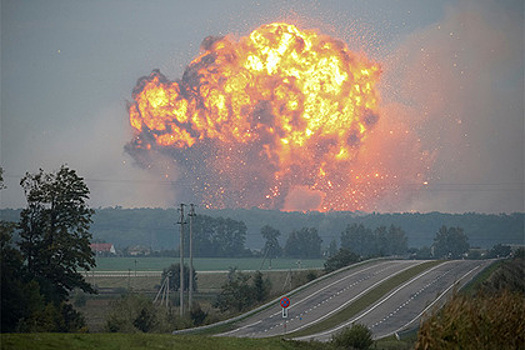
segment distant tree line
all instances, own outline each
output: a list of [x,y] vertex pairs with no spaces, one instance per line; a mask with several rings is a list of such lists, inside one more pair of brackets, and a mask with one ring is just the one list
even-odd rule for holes
[[[326,248],[334,239],[339,241],[339,235],[350,225],[356,224],[373,229],[382,226],[388,227],[393,226],[402,227],[406,234],[409,247],[421,248],[431,246],[437,229],[444,225],[448,227],[462,227],[468,235],[471,246],[488,249],[497,244],[522,244],[525,230],[525,213],[501,214],[480,214],[476,213],[452,214],[435,212],[429,213],[370,213],[338,212],[320,213],[280,212],[275,210],[241,209],[206,210],[198,208],[196,220],[201,215],[212,217],[221,217],[244,223],[246,227],[246,235],[245,246],[251,249],[262,249],[266,241],[260,234],[261,228],[269,223],[283,234],[278,238],[281,247],[284,247],[289,233],[307,227],[316,229]],[[154,209],[150,208],[130,209],[115,207],[113,208],[97,208],[90,231],[95,239],[100,239],[114,244],[116,248],[122,250],[126,247],[136,245],[152,247],[154,251],[162,249],[168,250],[177,248],[179,231],[177,226],[178,214],[175,209]],[[1,209],[0,219],[7,221],[18,221],[20,209]]]

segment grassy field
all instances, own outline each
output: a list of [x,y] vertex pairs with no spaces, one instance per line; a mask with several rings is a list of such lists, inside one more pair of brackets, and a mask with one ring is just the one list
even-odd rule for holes
[[[136,271],[160,271],[168,267],[172,264],[179,262],[179,258],[173,257],[97,257],[96,260],[97,265],[94,271]],[[231,267],[237,267],[238,270],[268,270],[269,264],[268,259],[261,268],[263,258],[194,258],[194,264],[195,270],[208,271],[228,270]],[[278,259],[272,259],[272,269],[314,269],[323,268],[324,259],[290,259],[280,258]],[[189,265],[189,259],[185,259],[185,263]]]
[[328,345],[316,343],[301,343],[276,339],[223,338],[215,338],[199,336],[179,336],[155,334],[58,334],[35,333],[31,334],[0,334],[2,349],[8,350],[35,349],[73,349],[77,350],[92,349],[106,349],[111,350],[122,349],[133,350],[166,349],[175,350],[179,349],[192,350],[212,349],[216,350],[243,349],[286,350],[301,349],[305,350],[312,349],[328,349]]
[[[112,350],[144,350],[149,349],[168,350],[194,350],[210,349],[219,350],[238,350],[243,349],[260,350],[334,350],[333,346],[329,343],[311,342],[299,342],[274,338],[258,339],[215,337],[182,335],[148,334],[109,334],[105,333],[91,334],[63,334],[33,333],[31,334],[0,334],[0,343],[3,350],[66,349],[85,350],[91,349]],[[392,338],[376,342],[373,348],[379,350],[411,350],[413,342],[401,342]]]
[[[103,331],[104,321],[111,306],[112,301],[120,297],[121,294],[125,294],[130,291],[141,294],[153,299],[157,293],[161,280],[161,276],[135,276],[133,272],[129,274],[115,275],[110,277],[97,275],[93,276],[88,274],[86,280],[96,286],[99,291],[99,295],[85,295],[86,303],[87,304],[75,307],[84,314],[88,327],[91,332],[99,332]],[[274,270],[262,272],[264,279],[270,280],[270,294],[276,297],[307,282],[308,271],[279,271]],[[197,292],[194,296],[194,300],[200,303],[204,306],[209,305],[214,301],[221,290],[222,285],[227,282],[227,272],[219,272],[200,274],[197,271]],[[78,299],[78,295],[74,294],[71,298],[73,302]],[[178,298],[178,292],[172,294],[172,298]]]

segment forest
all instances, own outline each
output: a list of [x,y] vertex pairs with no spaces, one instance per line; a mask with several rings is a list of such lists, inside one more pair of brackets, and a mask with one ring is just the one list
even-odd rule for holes
[[[431,246],[439,229],[443,226],[463,228],[471,247],[490,248],[497,244],[523,244],[525,213],[503,214],[483,214],[475,213],[453,214],[435,212],[429,213],[393,213],[329,212],[325,213],[315,212],[283,212],[272,210],[242,209],[206,210],[197,207],[195,221],[197,236],[202,239],[201,246],[217,247],[216,243],[220,238],[219,232],[229,225],[235,226],[232,232],[239,235],[237,242],[248,249],[262,251],[266,241],[260,232],[264,226],[269,225],[280,232],[277,240],[281,247],[285,247],[287,240],[292,232],[298,232],[305,228],[316,230],[321,240],[321,245],[324,250],[335,241],[339,248],[341,244],[341,236],[349,225],[362,225],[373,230],[383,226],[388,227],[392,225],[400,228],[405,232],[408,247],[420,248],[424,246]],[[156,250],[172,250],[178,248],[180,227],[177,223],[179,215],[176,209],[147,208],[131,209],[114,207],[96,209],[90,231],[94,240],[111,243],[120,250],[133,245],[143,245]],[[21,209],[2,209],[0,213],[0,220],[18,222]],[[204,217],[215,218],[212,231],[202,231],[200,223]],[[212,256],[221,256],[223,252],[216,251]],[[224,247],[237,251],[237,247]]]

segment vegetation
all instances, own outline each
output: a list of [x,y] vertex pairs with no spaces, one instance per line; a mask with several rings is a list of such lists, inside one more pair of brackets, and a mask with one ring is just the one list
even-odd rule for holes
[[486,281],[478,285],[477,290],[470,294],[462,293],[454,295],[441,310],[434,310],[422,325],[419,331],[415,349],[521,349],[525,343],[525,321],[522,317],[525,313],[525,285],[523,274],[525,263],[524,257],[519,254],[514,260],[502,262]]
[[[161,283],[169,274],[169,289],[173,291],[178,291],[180,288],[180,263],[170,265],[167,269],[164,269],[162,274]],[[188,265],[184,264],[184,289],[185,291],[189,290],[190,270]],[[197,290],[197,274],[194,269],[192,274],[193,280],[193,290]]]
[[345,327],[341,332],[337,334],[332,337],[332,343],[336,349],[345,349],[366,350],[370,349],[374,342],[372,338],[372,333],[366,325],[358,324],[352,324],[352,327]]
[[151,300],[141,295],[132,293],[123,296],[112,303],[111,310],[106,318],[105,328],[105,332],[132,333],[142,332],[168,333],[176,329],[176,319],[174,315],[170,313],[167,309],[154,306]]
[[518,349],[525,344],[525,322],[523,318],[525,311],[525,303],[522,295],[505,291],[495,296],[478,295],[474,300],[464,295],[457,295],[445,305],[442,311],[436,313],[424,323],[420,329],[416,349],[449,349],[453,348],[470,349]]
[[2,349],[8,350],[23,349],[75,349],[80,350],[103,349],[121,349],[144,350],[154,349],[163,350],[196,350],[207,349],[222,350],[251,349],[256,350],[260,349],[269,350],[315,350],[330,349],[329,344],[300,342],[278,339],[258,339],[178,335],[146,334],[120,334],[110,333],[88,334],[56,334],[40,333],[27,335],[9,334],[1,335]]
[[263,252],[264,256],[270,260],[281,256],[283,252],[278,240],[278,238],[281,234],[280,231],[268,225],[261,228],[261,236],[266,240],[265,244],[263,248]]
[[434,239],[434,257],[441,258],[458,259],[464,256],[468,251],[470,246],[468,242],[468,238],[461,227],[455,227],[447,228],[446,226],[442,226],[437,233]]
[[[426,213],[381,214],[377,213],[368,214],[348,212],[310,213],[289,212],[255,209],[240,209],[206,210],[201,208],[197,212],[196,221],[201,214],[213,217],[228,217],[236,221],[243,221],[247,227],[245,245],[251,249],[262,249],[265,243],[264,237],[260,235],[261,228],[269,224],[280,231],[279,242],[283,247],[290,232],[306,227],[316,228],[321,239],[328,246],[333,239],[339,241],[339,234],[344,231],[348,225],[361,224],[374,230],[380,226],[390,227],[390,225],[400,227],[405,231],[409,247],[431,247],[437,229],[443,225],[450,227],[462,227],[468,235],[470,245],[482,248],[489,248],[497,244],[520,244],[523,240],[525,213],[503,214],[502,215],[469,213],[464,214]],[[174,230],[174,223],[178,217],[176,209],[154,209],[150,208],[128,209],[116,207],[112,208],[97,208],[90,230],[95,238],[112,243],[119,249],[129,246],[139,244],[151,247],[155,250],[166,249],[177,249],[178,230]],[[0,218],[6,221],[18,221],[20,210],[14,209],[2,209],[0,213]]]
[[194,257],[237,257],[250,256],[251,252],[245,248],[246,233],[247,229],[245,223],[228,218],[219,217],[215,218],[204,215],[197,215],[194,219],[193,229],[194,245]]
[[504,258],[510,256],[511,252],[511,247],[507,245],[497,244],[489,251],[489,258]]
[[321,247],[322,239],[319,237],[317,229],[305,227],[299,230],[295,230],[291,232],[286,242],[284,249],[285,256],[295,258],[307,258],[312,259],[321,257]]
[[401,228],[393,225],[387,230],[386,226],[379,226],[373,231],[363,225],[352,224],[354,225],[348,225],[344,232],[341,233],[341,247],[348,249],[360,256],[365,257],[381,256],[400,255],[406,254],[408,248],[406,234]]
[[271,285],[268,279],[263,279],[263,275],[258,271],[254,275],[252,283],[249,283],[251,276],[245,274],[234,269],[232,269],[229,274],[227,283],[222,286],[222,290],[218,296],[214,305],[216,307],[223,312],[227,311],[231,313],[246,311],[254,306],[266,301],[270,293]]
[[359,261],[360,257],[356,254],[352,253],[349,249],[341,248],[337,253],[326,260],[324,267],[325,272],[331,272],[346,266],[348,266]]
[[[18,225],[1,222],[1,240],[2,292],[1,299],[2,319],[1,332],[24,331],[45,331],[66,332],[83,330],[84,318],[66,302],[72,289],[78,288],[89,293],[95,292],[90,284],[85,281],[79,269],[88,270],[95,266],[94,255],[89,247],[91,236],[89,229],[93,212],[86,203],[89,197],[89,190],[82,179],[74,171],[63,165],[58,172],[47,174],[41,170],[36,174],[27,174],[21,181],[27,200],[27,207],[21,213]],[[19,229],[20,239],[17,243],[19,251],[11,241],[15,228]]]

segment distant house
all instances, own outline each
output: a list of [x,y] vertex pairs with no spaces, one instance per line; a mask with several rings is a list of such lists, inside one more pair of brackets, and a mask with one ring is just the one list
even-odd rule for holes
[[91,250],[98,256],[112,255],[116,255],[116,251],[114,245],[110,243],[92,243],[91,245],[90,243]]

